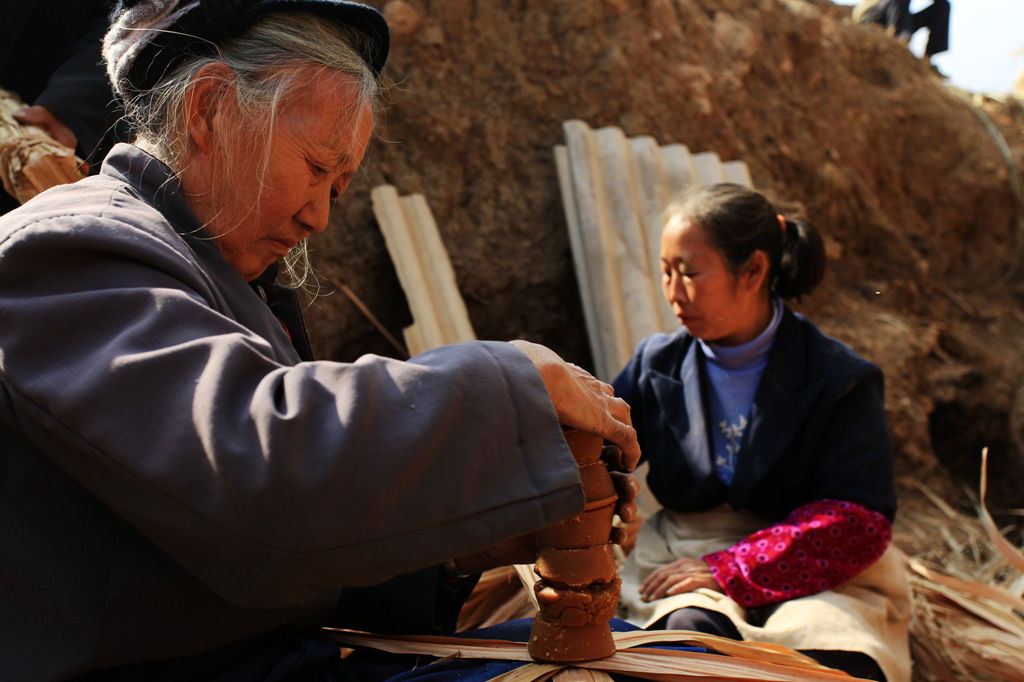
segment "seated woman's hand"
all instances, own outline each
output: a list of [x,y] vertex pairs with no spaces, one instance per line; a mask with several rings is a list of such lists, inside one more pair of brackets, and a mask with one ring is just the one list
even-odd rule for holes
[[709,567],[701,559],[681,558],[669,564],[660,567],[651,572],[640,588],[640,595],[643,600],[649,602],[668,596],[693,591],[699,588],[707,588],[722,592],[722,588],[711,574]]
[[547,347],[522,340],[515,340],[510,342],[525,354],[535,366],[544,384],[561,424],[597,435],[619,446],[621,454],[619,469],[632,472],[639,460],[640,452],[635,431],[630,421],[630,408],[626,402],[614,396],[613,388],[579,367],[568,363]]

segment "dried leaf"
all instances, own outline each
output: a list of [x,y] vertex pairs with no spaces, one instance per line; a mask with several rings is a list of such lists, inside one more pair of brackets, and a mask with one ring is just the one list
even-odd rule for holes
[[534,564],[516,564],[514,567],[522,583],[524,591],[536,611],[540,611],[540,605],[537,599],[534,589],[534,585],[538,579],[534,572]]
[[917,560],[912,559],[908,562],[911,569],[920,575],[934,582],[975,597],[984,598],[1024,612],[1024,600],[999,587],[961,580],[953,577],[944,575],[926,567]]
[[[644,639],[629,633],[613,633],[617,643],[621,640],[625,643],[611,657],[562,667],[626,674],[651,680],[737,680],[806,682],[828,680],[852,680],[847,674],[818,666],[813,668],[794,651],[798,665],[789,665],[778,662],[782,647],[772,646],[767,658],[762,646],[749,647],[749,653],[759,658],[741,658],[736,656],[651,648],[627,648]],[[461,657],[533,662],[523,642],[432,636],[373,635],[352,631],[324,628],[345,646],[373,648],[393,653],[438,656],[457,655]],[[550,672],[548,665],[541,668],[526,670],[518,676],[505,675],[498,678],[506,682],[513,680],[520,682],[538,680]],[[661,641],[668,641],[663,633],[645,633],[645,635],[659,634]],[[683,632],[684,637],[700,634]]]
[[982,451],[982,460],[980,490],[980,510],[985,527],[992,542],[1007,561],[1020,571],[1024,572],[1024,557],[1003,535],[999,533],[993,520],[985,505],[985,501],[987,490],[987,463],[988,449],[986,446]]

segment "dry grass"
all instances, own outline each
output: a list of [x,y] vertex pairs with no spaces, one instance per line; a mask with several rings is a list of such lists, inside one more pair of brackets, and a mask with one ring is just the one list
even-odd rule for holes
[[923,493],[916,502],[902,507],[895,539],[911,558],[909,565],[913,596],[911,628],[911,645],[914,658],[914,679],[920,682],[952,682],[986,680],[1012,681],[1024,679],[1024,569],[1024,558],[996,527],[985,505],[987,482],[987,453],[983,453],[978,518],[973,518],[957,512],[920,483],[914,484]]
[[516,619],[531,617],[536,613],[536,609],[530,598],[532,591],[525,590],[520,574],[514,566],[507,566],[484,572],[476,587],[464,605],[460,613],[457,631],[462,632],[490,626]]

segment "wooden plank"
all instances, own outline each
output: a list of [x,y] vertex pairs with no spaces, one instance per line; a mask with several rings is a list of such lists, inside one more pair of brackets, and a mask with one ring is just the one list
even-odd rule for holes
[[420,194],[411,194],[404,199],[417,239],[419,264],[430,284],[434,314],[442,333],[442,343],[454,343],[476,339],[463,299],[460,294],[454,270],[435,221],[424,196]]
[[573,193],[579,218],[581,242],[588,265],[593,309],[598,345],[592,349],[596,376],[607,380],[621,368],[616,366],[621,340],[627,337],[627,328],[621,293],[622,288],[617,269],[611,262],[614,245],[605,243],[608,220],[606,186],[601,177],[602,170],[596,141],[590,128],[581,121],[574,120],[563,123],[569,155]]
[[[666,332],[673,331],[678,327],[678,321],[661,291],[660,280],[660,243],[664,213],[673,196],[679,192],[674,183],[690,176],[689,153],[684,145],[674,145],[679,148],[666,153],[667,147],[659,147],[655,138],[648,136],[639,136],[630,139],[638,179],[643,197],[644,227],[644,238],[647,244],[649,270],[645,275],[652,283],[654,305],[657,315],[654,330]],[[675,157],[669,158],[674,153]]]
[[668,204],[692,186],[731,181],[748,186],[752,184],[746,164],[741,161],[722,162],[717,152],[691,153],[686,144],[659,145],[651,135],[627,138],[621,129],[612,126],[593,131],[584,121],[572,120],[563,124],[567,144],[554,147],[561,192],[596,375],[605,380],[613,379],[629,359],[637,343],[654,332],[675,332],[680,326],[660,289],[660,238],[663,213]]
[[700,185],[710,185],[726,181],[726,177],[722,168],[722,164],[719,156],[716,152],[710,151],[695,154],[691,157],[695,170],[695,182]]
[[417,355],[433,347],[431,343],[425,336],[422,330],[423,326],[418,324],[414,321],[413,323],[403,329],[403,338],[410,357]]
[[693,163],[693,156],[686,145],[680,144],[669,144],[661,147],[662,152],[665,162],[667,177],[666,181],[669,192],[668,201],[672,201],[696,181],[696,170]]
[[749,188],[753,187],[752,179],[748,168],[745,162],[741,161],[729,161],[722,164],[723,173],[725,177],[725,181],[735,183]]
[[420,193],[400,198],[397,191],[392,185],[381,185],[371,191],[372,206],[415,322],[403,331],[410,356],[438,346],[471,340],[475,337],[464,302],[458,289],[453,268],[426,200]]
[[618,336],[614,354],[608,353],[610,370],[605,378],[612,379],[628,362],[637,344],[644,338],[659,328],[658,300],[660,295],[653,276],[656,270],[650,258],[650,248],[644,224],[645,210],[634,154],[622,130],[616,127],[606,127],[596,131],[599,159],[602,166],[601,176],[605,184],[606,211],[610,219],[601,225],[608,266],[617,270],[620,291],[616,299],[622,307],[625,324],[622,335]]
[[568,148],[564,145],[555,145],[554,152],[561,196],[566,220],[580,298],[591,352],[595,360],[602,346],[601,337],[599,331],[601,322],[595,307],[593,292],[596,285],[592,279],[591,267],[588,263],[573,184]]

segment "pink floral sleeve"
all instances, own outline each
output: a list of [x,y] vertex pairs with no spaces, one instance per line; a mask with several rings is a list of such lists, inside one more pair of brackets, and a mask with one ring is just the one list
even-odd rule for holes
[[758,531],[731,547],[702,557],[727,595],[745,607],[754,607],[813,594],[835,587],[857,575],[882,556],[892,536],[891,525],[885,516],[855,503],[836,500],[821,500],[797,508],[780,523]]

